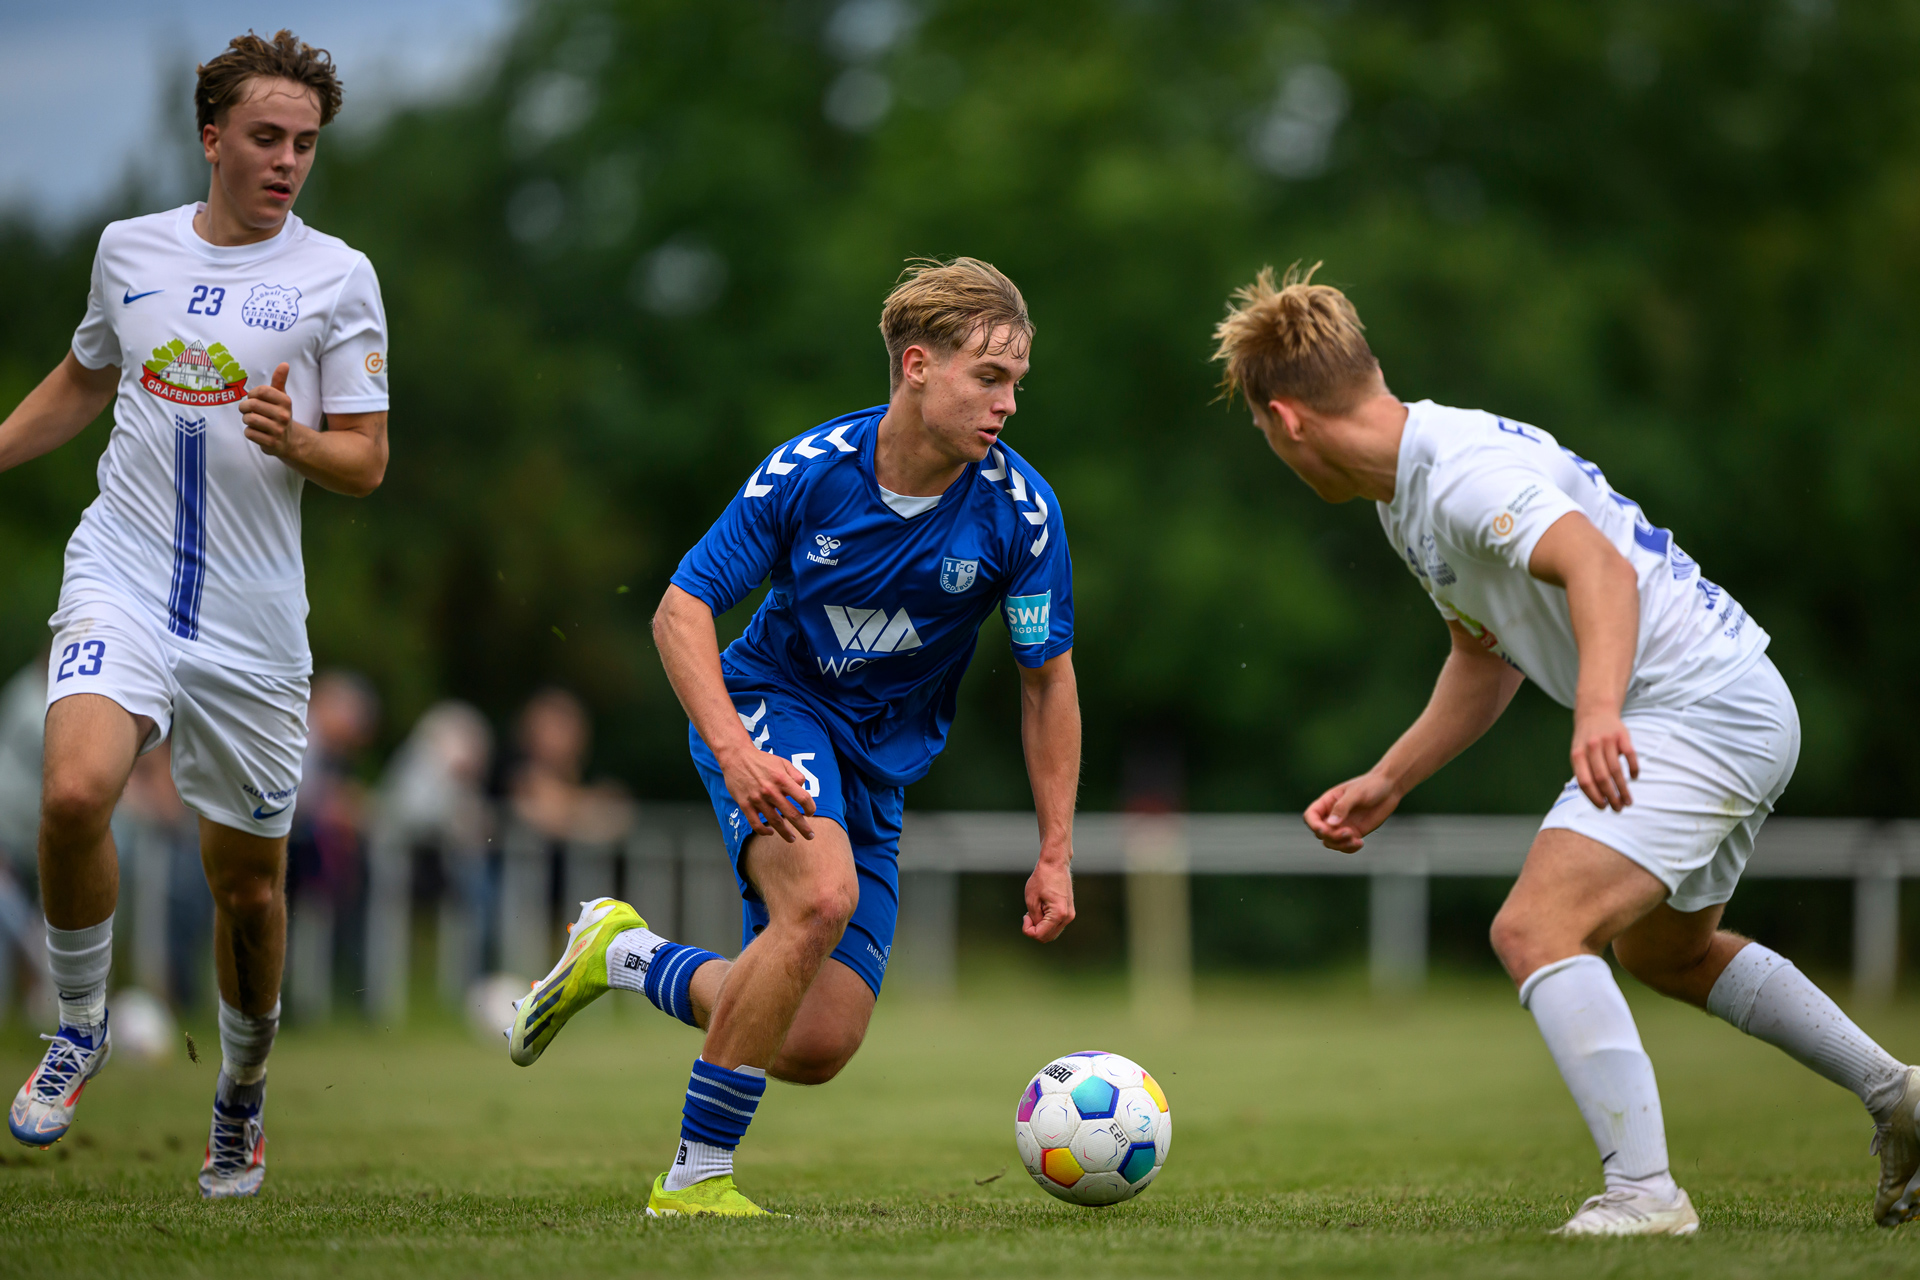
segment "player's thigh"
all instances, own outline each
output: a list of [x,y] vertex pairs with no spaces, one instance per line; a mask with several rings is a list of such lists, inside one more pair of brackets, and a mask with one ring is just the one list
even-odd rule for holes
[[56,821],[110,811],[125,785],[136,756],[158,745],[170,728],[174,690],[169,655],[151,622],[129,607],[108,597],[77,594],[64,598],[53,620],[54,637],[48,660],[45,753],[43,769],[43,812]]
[[1596,953],[1665,900],[1668,888],[1647,870],[1619,852],[1587,836],[1564,829],[1550,828],[1538,832],[1519,876],[1494,922],[1494,945],[1515,981],[1521,981],[1536,968],[1584,951]]
[[304,677],[259,676],[183,660],[175,670],[178,689],[172,738],[172,776],[183,803],[203,819],[242,834],[282,842],[290,829],[307,740],[306,717],[309,683]]
[[286,865],[287,836],[272,837],[241,830],[202,818],[199,824],[201,857],[209,888],[220,907],[231,913],[255,915],[272,911],[279,905],[283,891]]
[[42,813],[53,823],[82,823],[109,818],[127,782],[143,743],[153,732],[151,718],[134,716],[109,698],[93,693],[64,698],[48,709],[42,782]]
[[772,923],[811,923],[825,920],[837,928],[850,918],[859,900],[858,877],[846,829],[830,818],[814,818],[814,839],[788,842],[776,835],[753,836],[744,843],[739,864],[741,876],[753,887]]
[[836,956],[825,963],[808,991],[780,1050],[782,1077],[806,1084],[830,1078],[850,1059],[864,1041],[877,997],[866,979]]

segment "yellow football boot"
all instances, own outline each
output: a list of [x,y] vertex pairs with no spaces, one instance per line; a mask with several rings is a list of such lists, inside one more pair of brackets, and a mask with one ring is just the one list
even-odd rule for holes
[[645,927],[645,922],[629,904],[605,897],[583,903],[580,918],[569,927],[569,945],[552,971],[533,986],[530,995],[517,1002],[515,1022],[507,1029],[510,1057],[517,1065],[528,1066],[538,1059],[564,1024],[576,1013],[608,991],[606,949],[612,940],[626,930]]
[[646,1210],[648,1217],[680,1215],[763,1216],[787,1217],[791,1215],[769,1213],[749,1199],[737,1189],[731,1174],[717,1176],[694,1183],[676,1192],[668,1192],[663,1188],[667,1174],[662,1173],[655,1179]]

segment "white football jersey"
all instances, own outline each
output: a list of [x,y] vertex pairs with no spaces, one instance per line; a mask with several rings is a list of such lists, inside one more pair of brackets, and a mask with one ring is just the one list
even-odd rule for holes
[[286,387],[295,421],[318,429],[324,416],[388,409],[386,324],[377,279],[365,256],[291,215],[270,240],[240,247],[211,246],[193,230],[194,205],[108,225],[96,253],[87,312],[71,346],[81,365],[121,368],[112,432],[98,469],[99,496],[86,510],[66,552],[66,585],[97,581],[148,608],[172,642],[200,656],[259,674],[297,676],[311,671],[299,506],[304,477],[248,440],[236,404],[251,389],[268,383],[280,362],[290,366]]
[[1399,453],[1394,499],[1377,505],[1385,532],[1445,617],[1456,620],[1566,707],[1574,706],[1580,663],[1564,590],[1530,576],[1532,550],[1549,527],[1567,513],[1582,512],[1635,567],[1641,597],[1638,646],[1626,706],[1684,706],[1723,687],[1765,650],[1769,637],[1733,598],[1707,578],[1666,529],[1654,526],[1635,502],[1612,490],[1600,468],[1570,452],[1541,429],[1479,411],[1454,409],[1424,401],[1411,405]]

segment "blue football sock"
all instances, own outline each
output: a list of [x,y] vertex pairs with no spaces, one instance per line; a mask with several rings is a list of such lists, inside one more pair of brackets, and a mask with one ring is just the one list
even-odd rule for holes
[[766,1088],[766,1075],[763,1069],[747,1067],[731,1070],[696,1059],[693,1065],[683,1111],[682,1140],[728,1149],[737,1147],[752,1120]]
[[643,993],[657,1008],[691,1026],[698,1026],[690,996],[690,985],[697,970],[708,961],[724,958],[707,949],[667,942],[654,953],[647,963]]

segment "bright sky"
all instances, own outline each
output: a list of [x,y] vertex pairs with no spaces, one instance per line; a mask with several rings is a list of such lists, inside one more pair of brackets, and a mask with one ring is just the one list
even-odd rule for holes
[[345,88],[345,107],[334,128],[348,131],[369,126],[393,103],[453,93],[484,67],[521,6],[511,0],[198,0],[0,0],[0,169],[0,209],[24,210],[38,222],[57,227],[83,216],[114,193],[130,172],[177,173],[180,155],[194,155],[190,96],[194,67],[249,27],[267,36],[284,25],[333,55]]

